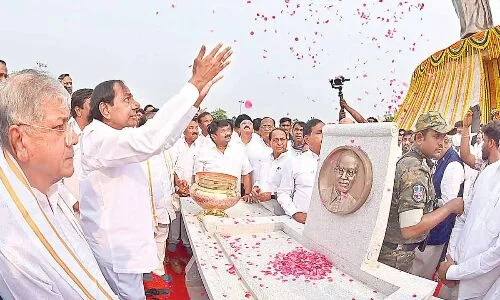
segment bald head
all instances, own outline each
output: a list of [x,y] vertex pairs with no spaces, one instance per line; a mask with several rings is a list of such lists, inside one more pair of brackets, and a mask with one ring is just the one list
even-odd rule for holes
[[344,118],[340,120],[339,123],[340,124],[353,124],[355,123],[352,119],[348,118]]

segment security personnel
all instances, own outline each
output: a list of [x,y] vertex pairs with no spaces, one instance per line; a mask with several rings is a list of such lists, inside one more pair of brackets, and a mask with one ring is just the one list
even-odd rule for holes
[[429,231],[453,213],[460,215],[463,211],[463,201],[461,197],[453,199],[440,208],[435,209],[435,193],[432,180],[432,174],[433,164],[431,159],[438,159],[443,148],[444,137],[448,134],[454,134],[455,128],[448,125],[439,112],[428,112],[420,115],[416,123],[415,142],[411,150],[404,155],[397,163],[392,199],[386,233],[379,257],[380,262],[406,272],[410,272],[415,256],[415,249],[421,245],[425,248],[425,241]]

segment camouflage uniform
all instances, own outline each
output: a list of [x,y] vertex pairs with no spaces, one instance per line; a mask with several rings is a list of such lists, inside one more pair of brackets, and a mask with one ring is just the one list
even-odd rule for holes
[[[404,239],[401,235],[401,229],[399,219],[400,213],[415,209],[423,210],[424,214],[431,212],[434,206],[435,194],[431,176],[432,162],[423,156],[417,149],[413,148],[400,159],[397,164],[391,205],[386,233],[379,258],[379,261],[398,269],[408,272],[412,266],[415,255],[411,245],[415,246],[419,243],[425,240],[427,234],[411,240]],[[403,245],[395,249],[391,249],[388,243],[395,245]]]
[[[387,265],[406,272],[410,272],[415,256],[415,248],[424,243],[428,233],[427,232],[418,237],[411,239],[406,239],[401,236],[401,228],[413,226],[419,223],[423,215],[432,211],[435,206],[435,193],[431,175],[434,163],[414,147],[397,162],[391,205],[385,237],[378,260]],[[447,133],[454,128],[445,124],[446,123],[439,113],[430,112],[421,115],[418,120],[416,126],[417,132],[427,129],[432,129],[438,132]],[[404,224],[401,226],[400,220]]]

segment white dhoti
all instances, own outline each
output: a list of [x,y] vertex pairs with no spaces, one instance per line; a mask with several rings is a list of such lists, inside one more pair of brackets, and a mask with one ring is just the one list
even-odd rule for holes
[[169,232],[169,224],[158,224],[155,231],[155,241],[157,246],[158,252],[158,266],[154,271],[153,269],[153,273],[159,276],[161,276],[165,275],[164,262],[165,256],[166,244]]
[[112,267],[108,266],[102,265],[98,261],[101,271],[109,285],[114,293],[118,295],[120,300],[141,300],[146,299],[144,290],[143,281],[143,275],[141,274],[117,273],[113,271]]

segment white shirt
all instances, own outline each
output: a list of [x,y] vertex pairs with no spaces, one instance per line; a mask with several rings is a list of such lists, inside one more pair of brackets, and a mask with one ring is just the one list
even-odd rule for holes
[[274,158],[273,154],[266,155],[263,159],[261,159],[259,172],[260,176],[259,181],[256,182],[254,186],[260,187],[262,192],[276,192],[281,181],[282,170],[283,170],[288,162],[288,160],[292,158],[290,153],[288,151],[283,153],[276,159]]
[[253,184],[258,181],[259,181],[260,177],[260,164],[263,159],[272,153],[272,149],[266,145],[262,138],[258,134],[253,133],[251,139],[249,143],[245,145],[247,155],[251,165],[253,169],[252,178]]
[[238,191],[239,189],[242,175],[246,175],[253,171],[244,148],[239,144],[233,144],[229,143],[223,154],[216,147],[215,143],[211,143],[213,144],[202,147],[195,158],[193,173],[194,175],[198,172],[215,172],[227,174],[234,176],[238,178],[237,185]]
[[199,136],[190,147],[183,136],[174,145],[169,151],[174,165],[174,169],[179,179],[187,181],[190,186],[193,180],[193,175],[194,159],[197,153],[201,146],[202,142]]
[[277,190],[278,195],[277,199],[287,215],[292,216],[296,213],[299,212],[307,213],[312,195],[319,159],[318,155],[309,150],[305,152],[301,155],[289,160],[287,164],[284,165],[281,181]]
[[243,144],[240,137],[236,131],[234,130],[233,129],[230,141],[230,143],[236,143]]
[[466,203],[464,213],[458,217],[450,239],[448,252],[457,264],[450,267],[446,275],[447,280],[459,280],[459,299],[466,299],[484,296],[500,276],[500,160],[484,168],[479,175],[471,192],[471,199]]
[[172,220],[174,220],[176,216],[172,202],[174,192],[175,194],[173,171],[173,164],[169,154],[166,150],[152,157],[147,161],[142,163],[144,169],[148,177],[148,181],[152,186],[152,198],[154,207],[153,214],[153,221],[155,226],[159,224],[170,224]]
[[451,200],[457,197],[460,190],[460,186],[464,181],[464,168],[458,161],[453,161],[447,165],[445,170],[440,184],[441,194],[441,199],[446,203]]
[[81,140],[82,162],[82,176],[80,184],[81,202],[80,206],[82,226],[96,258],[99,262],[117,273],[147,273],[157,267],[157,250],[154,239],[152,215],[147,175],[140,163],[173,145],[197,111],[192,105],[199,95],[198,90],[191,84],[187,84],[177,95],[163,105],[154,117],[141,127],[118,130],[94,119],[84,130]]
[[82,132],[79,126],[74,118],[72,118],[68,121],[68,125],[72,127],[75,133],[78,137],[78,143],[73,146],[74,153],[73,162],[74,168],[74,172],[72,176],[67,178],[63,178],[63,182],[64,184],[74,197],[68,198],[67,200],[75,201],[72,203],[66,203],[71,207],[78,201],[80,197],[79,188],[79,178],[81,174],[82,167],[81,166],[81,158],[80,143],[80,139]]
[[213,143],[212,138],[211,140],[210,134],[208,134],[205,136],[201,133],[201,129],[200,128],[200,133],[198,137],[200,146],[212,145]]

